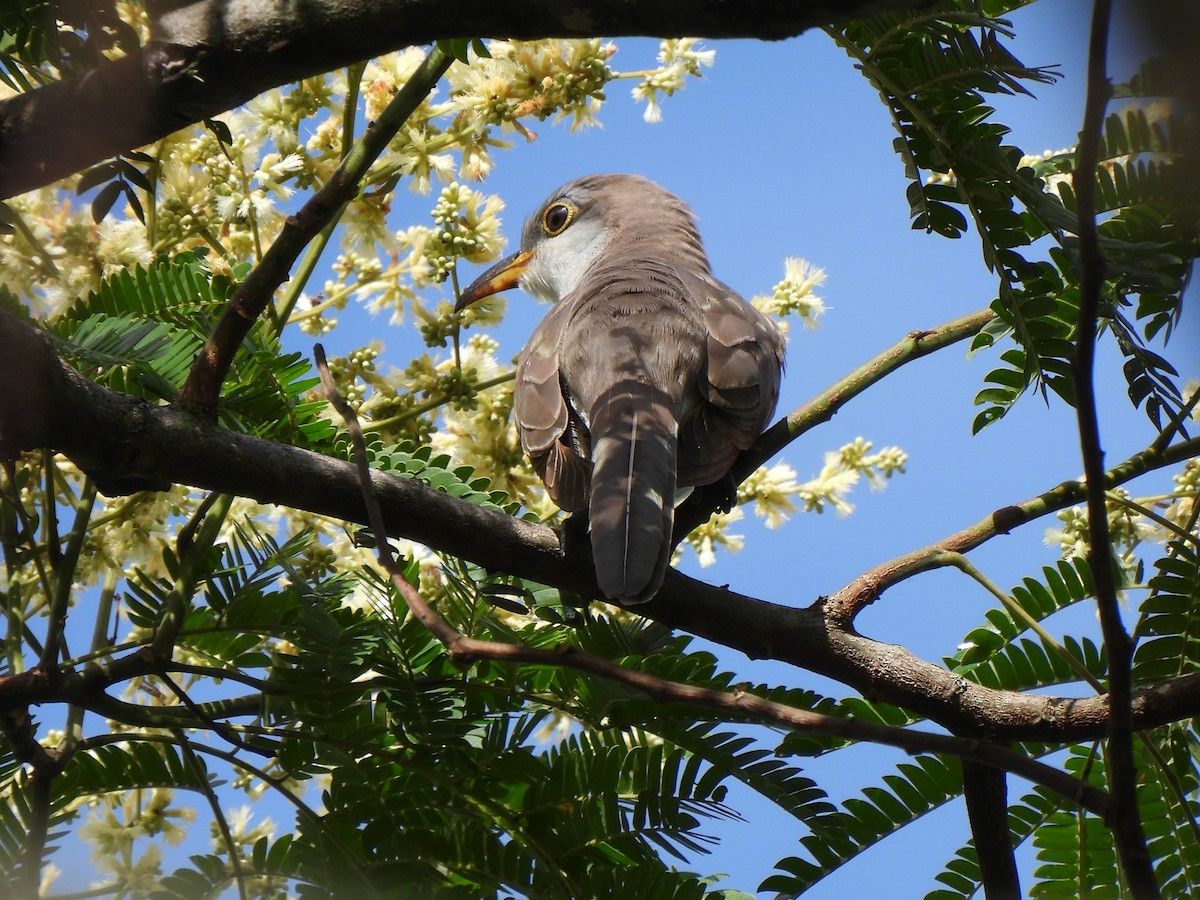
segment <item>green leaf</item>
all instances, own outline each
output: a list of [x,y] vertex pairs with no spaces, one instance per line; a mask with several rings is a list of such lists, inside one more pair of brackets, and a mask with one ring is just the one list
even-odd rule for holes
[[867,787],[861,797],[848,799],[838,811],[822,818],[819,830],[800,839],[809,857],[789,857],[779,861],[775,867],[781,871],[767,878],[759,887],[759,891],[773,891],[789,896],[801,893],[893,832],[960,795],[962,790],[961,770],[957,762],[926,755],[914,756],[914,764],[902,763],[894,773],[885,778],[886,787]]

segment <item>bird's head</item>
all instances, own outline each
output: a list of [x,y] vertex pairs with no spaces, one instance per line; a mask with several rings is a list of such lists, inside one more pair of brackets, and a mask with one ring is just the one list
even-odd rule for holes
[[525,223],[519,250],[489,268],[462,292],[455,309],[460,310],[482,298],[518,286],[539,299],[556,302],[572,292],[595,263],[610,248],[659,255],[670,249],[690,264],[707,271],[708,266],[689,207],[676,196],[641,176],[622,174],[605,174],[579,178],[554,191]]

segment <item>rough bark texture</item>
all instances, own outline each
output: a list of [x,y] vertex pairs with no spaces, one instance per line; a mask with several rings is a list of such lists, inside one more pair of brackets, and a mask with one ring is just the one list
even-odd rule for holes
[[401,48],[462,36],[522,38],[613,36],[678,36],[788,38],[816,25],[856,18],[879,11],[926,6],[930,0],[794,0],[788,4],[761,0],[665,0],[631,3],[625,0],[491,2],[487,0],[447,3],[442,0],[311,0],[302,4],[280,0],[198,0],[163,12],[155,21],[154,41],[138,53],[0,103],[0,199],[51,183],[119,153],[143,146],[186,126],[242,104],[265,90]]
[[979,863],[986,900],[1021,900],[1021,892],[1008,822],[1007,783],[1008,774],[1003,770],[964,760],[962,764],[964,793],[971,831]]

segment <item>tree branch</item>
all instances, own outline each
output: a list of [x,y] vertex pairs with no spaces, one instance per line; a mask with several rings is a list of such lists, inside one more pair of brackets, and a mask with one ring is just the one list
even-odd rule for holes
[[1107,657],[1110,714],[1107,728],[1106,773],[1113,797],[1112,810],[1106,821],[1113,833],[1122,874],[1135,898],[1160,897],[1141,820],[1137,796],[1138,769],[1134,757],[1131,704],[1133,643],[1121,619],[1114,574],[1114,561],[1108,526],[1104,460],[1097,415],[1093,371],[1104,268],[1096,224],[1095,187],[1103,119],[1112,88],[1105,72],[1111,0],[1094,0],[1089,48],[1085,110],[1073,181],[1077,202],[1079,249],[1079,315],[1072,366],[1078,426],[1085,477],[1090,547],[1088,557],[1095,588],[1095,595]]
[[[764,432],[750,449],[739,455],[731,472],[734,484],[740,484],[759,467],[808,430],[831,419],[843,406],[889,374],[908,363],[977,334],[995,315],[986,308],[930,329],[914,331],[837,381]],[[727,496],[726,488],[720,484],[695,489],[675,513],[674,540],[678,542],[706,520]]]
[[[918,574],[951,565],[952,554],[964,554],[995,537],[1043,516],[1087,500],[1087,487],[1083,480],[1064,481],[1050,490],[1019,503],[999,509],[970,526],[929,545],[876,566],[859,576],[824,600],[824,610],[830,621],[848,627],[859,613],[881,596],[886,589]],[[1166,449],[1154,445],[1130,457],[1101,476],[1102,491],[1124,483],[1147,472],[1189,459],[1200,453],[1200,438],[1193,438]]]
[[722,691],[675,682],[609,661],[569,644],[546,648],[471,638],[458,631],[429,605],[396,564],[384,530],[383,515],[372,483],[363,433],[353,410],[339,394],[325,361],[323,349],[318,345],[316,352],[318,369],[327,397],[344,419],[352,441],[360,486],[381,563],[414,616],[445,646],[455,664],[464,668],[480,660],[572,668],[629,686],[660,702],[704,707],[726,715],[747,716],[760,722],[898,747],[909,753],[945,753],[1004,771],[1017,772],[1088,809],[1107,810],[1107,797],[1092,786],[1061,771],[990,742],[896,727],[862,720],[827,715],[774,702],[739,690]]
[[585,5],[538,0],[449,4],[436,0],[264,0],[195,0],[168,4],[155,20],[152,43],[127,57],[102,64],[88,72],[0,102],[0,200],[58,180],[115,155],[151,143],[186,126],[241,105],[266,90],[402,48],[463,36],[523,38],[655,35],[664,36],[704,35],[710,38],[746,37],[775,40],[796,35],[809,28],[888,10],[926,6],[930,0],[807,0],[783,4],[761,0],[748,0],[732,5],[722,0],[629,3],[624,0],[593,0]]
[[354,196],[367,171],[419,104],[430,94],[454,60],[435,47],[377,119],[368,126],[364,135],[344,158],[324,186],[309,198],[295,215],[289,216],[281,232],[262,259],[233,293],[214,331],[197,357],[177,401],[184,408],[210,419],[215,418],[220,389],[238,347],[268,305],[276,289],[287,279],[292,266],[306,247]]
[[[15,345],[26,350],[31,372],[42,375],[45,402],[25,424],[35,446],[57,448],[102,484],[116,472],[158,482],[187,484],[356,522],[366,519],[354,465],[319,454],[233,433],[181,413],[100,387],[55,357],[46,336],[0,312],[0,359]],[[959,734],[1003,735],[1006,740],[1068,741],[1103,735],[1108,716],[1106,698],[1068,699],[991,690],[963,679],[904,650],[857,634],[849,624],[815,605],[801,609],[767,602],[701,583],[671,570],[658,596],[638,610],[656,619],[758,658],[773,658],[833,678],[869,697],[902,706]],[[593,568],[577,550],[565,556],[552,529],[452,498],[416,480],[373,470],[371,475],[388,534],[411,539],[480,565],[585,595],[596,594]],[[1200,673],[1139,689],[1134,696],[1133,717],[1139,730],[1200,713]],[[1083,490],[1077,482],[1068,482],[1024,505],[995,512],[957,545],[964,550],[1012,526],[1079,501]],[[1110,473],[1110,485],[1188,458],[1200,451],[1199,438],[1129,459]],[[63,694],[21,672],[0,683],[0,706]],[[10,392],[0,392],[0,434],[14,405],[25,408]]]
[[1022,895],[1008,823],[1007,790],[1007,779],[1004,771],[963,759],[962,765],[965,803],[981,874],[981,881],[987,900],[1021,900]]
[[[62,771],[64,761],[54,752],[44,747],[37,741],[33,723],[25,705],[0,708],[0,729],[18,760],[30,767],[24,786],[27,793],[25,816],[26,838],[17,871],[9,876],[9,883],[21,900],[34,900],[38,897],[41,872],[50,823],[53,781]],[[21,790],[19,782],[16,789]]]

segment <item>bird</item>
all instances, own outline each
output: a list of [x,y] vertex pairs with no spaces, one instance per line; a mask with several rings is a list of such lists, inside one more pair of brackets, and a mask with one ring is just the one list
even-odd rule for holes
[[673,548],[672,533],[677,493],[726,480],[738,454],[750,447],[774,414],[784,365],[784,338],[777,324],[713,276],[692,209],[682,199],[649,179],[633,174],[598,174],[578,178],[553,191],[524,224],[519,250],[487,269],[459,295],[456,310],[514,286],[553,305],[531,335],[518,360],[512,412],[523,449],[556,505],[567,513],[586,512],[597,585],[607,599],[626,607],[649,601],[661,587]]

